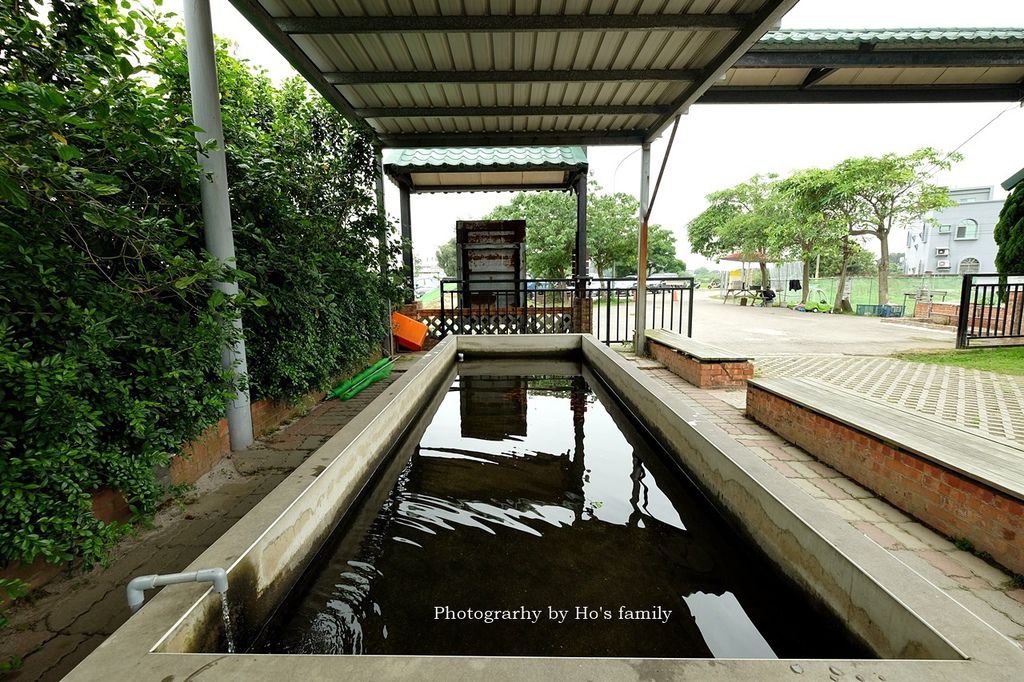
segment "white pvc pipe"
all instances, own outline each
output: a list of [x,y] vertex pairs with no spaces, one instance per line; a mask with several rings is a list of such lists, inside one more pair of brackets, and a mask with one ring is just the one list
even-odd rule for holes
[[138,576],[129,582],[126,589],[128,602],[133,614],[139,610],[144,602],[146,590],[167,585],[194,582],[211,582],[215,592],[222,594],[226,593],[229,586],[226,571],[222,568],[214,568],[185,573]]
[[[209,0],[183,0],[188,62],[194,123],[203,131],[195,133],[197,140],[204,145],[212,140],[216,144],[197,156],[203,172],[200,184],[206,250],[228,267],[234,267],[235,254],[227,179],[218,83]],[[254,442],[249,392],[238,388],[227,410],[231,450],[245,449]],[[241,319],[236,318],[233,323],[239,337],[237,341],[224,347],[222,354],[222,365],[242,376],[248,374]],[[216,282],[215,287],[227,295],[238,294],[237,282]]]

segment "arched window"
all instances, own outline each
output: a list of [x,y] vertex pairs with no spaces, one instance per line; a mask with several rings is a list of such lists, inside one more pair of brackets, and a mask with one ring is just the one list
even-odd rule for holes
[[956,239],[959,240],[970,240],[977,239],[978,231],[978,225],[977,221],[968,218],[961,221],[957,228]]
[[980,272],[980,263],[978,259],[969,257],[960,261],[958,269],[959,274],[974,274]]

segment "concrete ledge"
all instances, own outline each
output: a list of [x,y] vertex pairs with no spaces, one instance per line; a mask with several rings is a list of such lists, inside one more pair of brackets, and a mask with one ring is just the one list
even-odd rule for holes
[[948,537],[967,538],[976,548],[989,552],[995,560],[1015,573],[1024,573],[1024,453],[995,441],[884,405],[865,402],[863,398],[833,387],[817,388],[814,383],[780,380],[754,380],[748,383],[746,407],[747,415]]
[[[648,425],[728,513],[748,524],[746,532],[800,581],[813,586],[883,655],[944,658],[949,660],[787,661],[345,656],[289,656],[216,653],[220,619],[220,599],[200,584],[166,587],[65,679],[69,680],[312,679],[581,680],[635,680],[639,679],[792,681],[799,672],[814,680],[843,675],[870,680],[1013,680],[1024,665],[1024,653],[802,492],[718,429],[688,412],[679,400],[662,394],[651,380],[588,335],[553,335],[540,338],[499,336],[449,338],[428,353],[185,570],[229,566],[231,611],[243,629],[257,626],[302,570],[402,432],[428,417],[439,386],[453,375],[457,351],[485,355],[582,353],[592,369]],[[544,367],[559,372],[561,364]]]

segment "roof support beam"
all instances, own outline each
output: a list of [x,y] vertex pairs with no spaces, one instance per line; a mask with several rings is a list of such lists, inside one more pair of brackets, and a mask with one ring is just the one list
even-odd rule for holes
[[475,117],[538,116],[556,116],[579,115],[591,116],[606,115],[655,115],[664,113],[666,107],[651,105],[565,105],[518,106],[509,105],[505,106],[428,107],[378,107],[357,109],[356,114],[362,117],[375,119],[390,118],[430,118]]
[[747,25],[750,15],[722,14],[667,14],[663,15],[595,14],[591,15],[567,15],[403,16],[369,17],[365,16],[301,17],[280,18],[275,20],[277,28],[287,34],[352,34],[363,33],[376,34],[402,32],[409,33],[466,32],[504,32],[591,31],[622,30],[650,31],[657,30],[738,30]]
[[974,49],[932,50],[928,48],[895,50],[837,50],[801,51],[764,48],[759,45],[736,61],[734,67],[739,68],[853,68],[884,67],[902,68],[917,67],[963,67],[1024,66],[1024,49]]
[[801,84],[801,87],[806,88],[811,86],[820,81],[836,70],[833,68],[812,68]]
[[541,146],[574,145],[590,146],[603,145],[639,145],[643,140],[643,131],[557,131],[546,130],[542,131],[527,131],[450,133],[444,132],[404,133],[393,134],[379,133],[384,146],[390,148],[453,147],[498,146]]
[[930,103],[1019,101],[1024,95],[1024,88],[1019,84],[980,84],[974,85],[842,86],[817,86],[806,89],[802,86],[716,86],[707,91],[699,100],[699,104],[782,104],[805,103]]
[[279,29],[258,0],[231,0],[232,4],[247,21],[259,31],[297,71],[355,127],[375,138],[374,131],[360,118],[355,114],[353,108],[339,90],[325,80],[322,73],[314,63],[298,46],[291,38]]
[[744,26],[725,48],[718,53],[705,68],[703,77],[697,80],[678,97],[673,102],[667,113],[660,116],[653,126],[646,131],[645,140],[650,141],[658,137],[676,116],[681,115],[724,75],[733,64],[742,56],[772,27],[779,24],[786,13],[795,6],[798,0],[768,0],[756,14],[749,15]]
[[337,85],[349,85],[461,83],[520,83],[543,82],[582,82],[693,81],[704,73],[699,69],[662,69],[638,70],[622,69],[618,70],[541,70],[537,71],[517,70],[470,71],[465,70],[376,72],[372,71],[330,72],[324,74],[325,81]]

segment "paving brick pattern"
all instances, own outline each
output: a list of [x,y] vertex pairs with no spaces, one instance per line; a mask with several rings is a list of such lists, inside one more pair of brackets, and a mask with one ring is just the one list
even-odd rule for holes
[[867,397],[931,416],[944,421],[977,430],[987,435],[1018,442],[1024,442],[1024,377],[946,366],[909,362],[887,357],[813,356],[760,356],[754,363],[757,376],[785,376],[808,377],[831,383]]
[[3,677],[5,682],[58,681],[130,617],[124,591],[126,583],[136,575],[175,572],[185,568],[284,479],[297,466],[354,417],[401,372],[387,380],[376,383],[348,402],[333,401],[317,404],[307,414],[254,444],[249,450],[233,453],[198,483],[202,494],[193,494],[183,506],[172,503],[158,514],[153,528],[121,543],[115,550],[110,566],[85,573],[69,569],[62,577],[35,591],[30,602],[18,603],[7,611],[12,624],[0,631],[0,654],[21,656],[25,662],[20,670]]
[[[1015,588],[1008,573],[967,552],[959,550],[951,541],[913,519],[845,476],[750,420],[743,413],[741,391],[712,391],[698,389],[664,368],[654,368],[648,360],[640,366],[669,392],[716,424],[741,444],[788,478],[795,485],[878,544],[994,628],[1024,648],[1024,589]],[[813,371],[818,377],[824,367]]]

